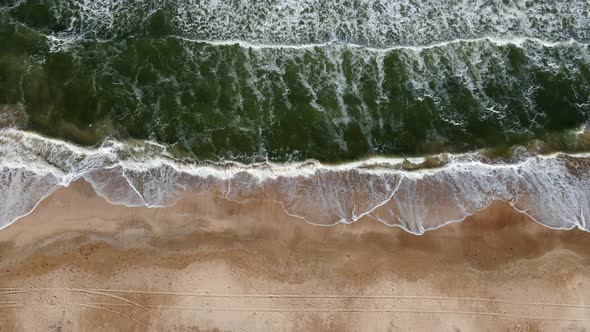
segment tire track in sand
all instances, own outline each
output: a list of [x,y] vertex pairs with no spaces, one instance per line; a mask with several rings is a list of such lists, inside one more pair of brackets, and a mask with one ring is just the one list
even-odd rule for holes
[[[173,292],[146,290],[116,289],[80,288],[10,288],[0,288],[0,295],[16,295],[21,296],[35,292],[71,292],[106,297],[120,302],[68,302],[71,304],[83,307],[107,311],[130,319],[143,326],[147,326],[146,324],[133,317],[112,309],[114,307],[122,307],[137,308],[173,326],[176,325],[153,310],[180,310],[214,312],[264,312],[287,313],[380,313],[462,315],[505,318],[518,320],[523,319],[545,321],[565,321],[590,323],[590,319],[524,315],[516,315],[505,312],[487,311],[411,309],[381,308],[304,308],[256,307],[228,307],[190,306],[174,306],[147,304],[143,304],[115,294],[170,296],[177,296],[201,298],[252,299],[321,299],[336,300],[357,299],[382,300],[394,299],[401,300],[421,300],[444,301],[473,302],[495,303],[513,306],[551,307],[582,309],[590,309],[590,305],[559,303],[529,302],[521,302],[502,299],[467,297],[424,296],[388,295],[299,294],[245,294],[211,293]],[[0,302],[0,308],[25,306],[16,302]],[[43,305],[47,303],[34,303]]]

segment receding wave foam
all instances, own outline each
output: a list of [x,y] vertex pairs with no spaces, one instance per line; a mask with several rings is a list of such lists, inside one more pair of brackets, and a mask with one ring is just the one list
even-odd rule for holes
[[[90,183],[98,194],[114,204],[154,207],[172,205],[188,193],[212,193],[229,200],[240,202],[267,200],[280,202],[288,214],[318,225],[333,225],[339,223],[350,223],[365,217],[418,234],[464,218],[498,200],[506,201],[547,227],[562,229],[579,228],[590,232],[586,219],[590,217],[590,157],[583,155],[526,156],[510,164],[487,162],[473,154],[443,156],[438,168],[409,171],[403,169],[404,161],[399,159],[373,159],[341,165],[330,166],[311,161],[294,164],[185,163],[166,157],[165,147],[147,142],[137,143],[124,143],[107,141],[97,148],[87,149],[13,129],[0,130],[0,196],[4,202],[0,207],[0,225],[4,227],[32,211],[39,202],[59,187],[67,186],[75,180],[84,179]],[[416,159],[414,164],[425,160]]]

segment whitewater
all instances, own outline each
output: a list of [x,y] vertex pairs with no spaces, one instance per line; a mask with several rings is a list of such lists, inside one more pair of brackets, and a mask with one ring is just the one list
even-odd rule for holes
[[[319,43],[334,40],[376,47],[428,44],[460,38],[470,39],[485,36],[528,36],[552,40],[590,40],[590,28],[587,23],[590,4],[585,1],[538,1],[516,0],[495,1],[471,0],[415,1],[309,0],[213,1],[188,0],[160,1],[103,0],[99,1],[77,0],[67,0],[45,3],[54,23],[49,27],[53,32],[68,36],[83,35],[94,38],[108,39],[139,34],[166,24],[166,32],[194,39],[223,40],[243,40],[258,44],[302,44]],[[11,9],[21,6],[24,1],[12,0],[7,2],[4,8]]]
[[[0,93],[0,154],[0,227],[5,227],[33,211],[38,204],[56,190],[81,180],[90,183],[98,195],[115,205],[155,208],[170,206],[191,194],[211,194],[234,202],[269,201],[280,203],[286,214],[316,225],[329,226],[368,218],[418,234],[461,220],[500,200],[549,228],[590,230],[590,156],[585,153],[555,153],[548,156],[529,148],[535,140],[550,139],[590,120],[590,23],[590,1],[467,0],[373,1],[354,0],[168,1],[98,0],[28,1],[8,0],[0,4],[0,41],[9,46],[0,52],[0,69],[10,73]],[[486,157],[483,149],[517,145],[510,158]],[[381,155],[433,155],[414,158],[373,157]],[[176,147],[186,152],[187,160],[174,153]],[[13,113],[23,121],[5,121]],[[555,150],[567,150],[567,143]],[[348,161],[337,165],[327,161]],[[574,135],[587,135],[586,129]]]
[[155,208],[173,205],[189,193],[208,193],[234,202],[269,201],[279,202],[287,214],[316,225],[329,226],[369,218],[419,235],[452,222],[460,221],[498,200],[508,202],[517,210],[528,215],[541,224],[554,229],[579,229],[590,231],[587,220],[590,216],[590,154],[558,154],[536,156],[524,151],[510,163],[489,160],[476,153],[407,159],[399,158],[377,158],[336,165],[324,165],[316,161],[279,164],[272,163],[242,164],[235,162],[193,162],[174,159],[167,151],[166,146],[151,142],[122,142],[107,140],[97,147],[87,148],[16,129],[1,129],[0,137],[0,197],[4,203],[0,207],[0,226],[5,227],[31,212],[44,199],[56,190],[79,180],[88,181],[97,193],[111,203],[134,207],[141,206]]
[[15,127],[86,145],[93,145],[107,137],[149,139],[181,147],[197,160],[229,159],[238,155],[246,163],[265,159],[277,163],[315,159],[332,162],[356,160],[376,155],[419,155],[467,151],[520,144],[579,126],[590,119],[590,29],[587,21],[590,5],[587,1],[430,1],[294,0],[224,1],[174,0],[169,1],[87,0],[42,1],[36,4],[20,0],[9,0],[0,5],[0,41],[8,46],[0,52],[0,69],[8,73],[0,94],[0,107],[23,109],[28,119]]

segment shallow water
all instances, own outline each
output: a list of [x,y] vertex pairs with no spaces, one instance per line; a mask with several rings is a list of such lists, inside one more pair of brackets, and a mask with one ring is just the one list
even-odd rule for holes
[[[161,207],[173,204],[188,194],[209,193],[235,202],[272,201],[281,203],[286,213],[317,225],[333,225],[339,223],[350,223],[365,217],[418,234],[463,219],[497,200],[505,201],[548,227],[562,229],[578,228],[589,231],[586,220],[590,215],[590,159],[586,154],[538,156],[522,155],[507,163],[487,160],[476,154],[440,156],[439,167],[407,170],[402,159],[383,158],[330,166],[315,162],[281,164],[265,163],[249,165],[236,163],[186,163],[169,158],[161,146],[148,144],[135,146],[107,140],[101,147],[87,149],[18,130],[2,130],[0,164],[2,184],[0,194],[4,202],[0,209],[0,222],[4,226],[27,214],[45,197],[57,189],[79,179],[87,180],[99,195],[113,203],[129,206]],[[414,159],[414,164],[419,164],[424,159]]]

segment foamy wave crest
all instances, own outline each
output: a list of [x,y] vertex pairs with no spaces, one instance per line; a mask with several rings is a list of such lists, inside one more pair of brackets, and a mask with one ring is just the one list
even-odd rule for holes
[[[183,0],[160,1],[102,0],[97,1],[79,0],[46,1],[43,7],[50,16],[50,30],[58,34],[70,36],[81,35],[94,35],[104,39],[148,33],[171,33],[190,38],[220,40],[242,40],[260,44],[301,44],[318,43],[337,40],[378,47],[405,45],[428,44],[458,38],[474,38],[484,36],[524,36],[555,40],[567,40],[571,38],[586,41],[590,36],[590,30],[587,20],[590,4],[586,1],[548,0],[527,1],[441,0],[398,1],[380,0],[288,0],[220,1]],[[26,6],[28,2],[9,0],[8,4],[15,8]]]
[[80,179],[88,181],[97,193],[112,203],[130,206],[160,207],[174,204],[188,193],[211,193],[236,202],[263,200],[280,202],[286,213],[314,224],[326,226],[369,218],[418,234],[464,218],[498,200],[506,201],[547,227],[562,229],[579,228],[590,232],[586,219],[590,216],[590,156],[584,155],[523,156],[510,164],[487,161],[475,154],[440,156],[434,164],[425,159],[413,159],[411,164],[437,166],[410,171],[404,165],[410,161],[390,158],[373,159],[340,165],[324,165],[313,161],[289,164],[272,164],[206,163],[184,162],[170,158],[163,146],[147,142],[135,143],[105,142],[99,147],[88,149],[13,129],[0,130],[0,196],[4,202],[0,207],[0,225],[4,227],[32,211],[39,202],[57,189]]

